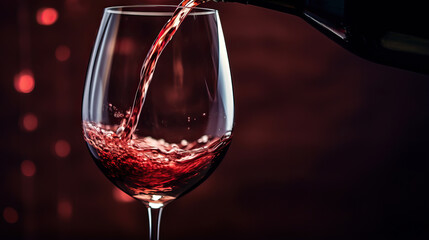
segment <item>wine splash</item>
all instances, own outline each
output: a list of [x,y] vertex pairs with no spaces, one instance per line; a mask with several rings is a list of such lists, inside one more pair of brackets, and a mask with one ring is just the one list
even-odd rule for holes
[[129,115],[128,118],[124,118],[120,126],[117,131],[118,136],[122,139],[130,139],[137,126],[144,102],[146,94],[154,73],[157,62],[162,52],[172,38],[179,27],[186,17],[192,10],[194,8],[202,3],[209,1],[207,0],[183,0],[178,6],[172,16],[163,27],[151,47],[143,63],[140,74],[140,80],[138,88],[136,92],[134,103]]
[[158,140],[149,137],[126,140],[120,138],[116,133],[117,126],[102,125],[84,121],[83,126],[85,139],[98,166],[113,183],[132,196],[142,201],[146,204],[155,204],[164,205],[197,185],[208,176],[216,167],[226,152],[231,142],[231,135],[227,134],[220,138],[218,137],[201,136],[198,140],[191,142],[184,140],[177,144],[168,143],[162,139]]

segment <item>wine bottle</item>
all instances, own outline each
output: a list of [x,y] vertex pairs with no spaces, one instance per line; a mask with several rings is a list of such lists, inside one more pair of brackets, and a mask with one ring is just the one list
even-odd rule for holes
[[422,73],[429,74],[429,31],[427,11],[423,1],[412,0],[406,1],[370,0],[215,0],[219,2],[239,2],[276,10],[295,15],[300,17],[324,34],[346,49],[357,55],[373,62]]

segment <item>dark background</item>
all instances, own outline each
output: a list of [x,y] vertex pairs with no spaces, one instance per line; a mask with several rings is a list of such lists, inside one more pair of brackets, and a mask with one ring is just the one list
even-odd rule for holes
[[[426,143],[429,131],[429,77],[372,63],[355,56],[338,46],[297,17],[261,8],[236,4],[205,4],[219,10],[229,53],[236,103],[236,126],[232,146],[221,165],[207,181],[189,194],[167,206],[162,217],[161,239],[374,239],[427,239],[429,230],[428,215],[428,148]],[[80,107],[86,69],[104,6],[146,3],[178,4],[179,1],[150,0],[20,0],[16,1],[1,1],[0,73],[1,135],[0,150],[0,239],[134,239],[146,239],[148,230],[147,214],[143,204],[117,196],[113,186],[102,174],[92,161],[82,138],[80,122]],[[29,94],[16,92],[13,78],[24,69],[32,70],[36,88]],[[59,13],[58,19],[52,26],[42,26],[36,22],[37,11],[44,7],[54,7]],[[23,120],[28,112],[37,116],[37,128],[30,131],[24,127]],[[57,46],[68,46],[71,56],[62,62],[55,58]],[[28,168],[29,160],[36,167],[33,175]]]

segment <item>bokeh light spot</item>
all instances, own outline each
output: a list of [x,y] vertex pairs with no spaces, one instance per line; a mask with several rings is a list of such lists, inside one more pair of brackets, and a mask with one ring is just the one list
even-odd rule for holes
[[4,220],[8,223],[13,224],[17,222],[19,218],[17,211],[13,208],[11,207],[6,207],[3,212],[3,216]]
[[65,3],[67,10],[72,12],[76,14],[76,13],[79,14],[89,11],[89,5],[88,1],[82,0],[66,0]]
[[113,190],[113,197],[116,201],[121,202],[131,202],[135,200],[127,194],[123,192],[123,191],[116,187],[114,187]]
[[71,54],[69,46],[61,45],[57,47],[55,53],[56,59],[61,62],[66,61],[70,58],[70,54]]
[[126,55],[130,54],[134,51],[135,47],[134,41],[130,38],[126,37],[119,39],[119,45],[117,49],[120,54]]
[[28,160],[24,160],[21,164],[21,171],[23,175],[27,177],[31,177],[35,175],[36,171],[36,167],[34,163],[32,161]]
[[57,208],[58,216],[63,219],[67,219],[71,218],[73,211],[72,205],[70,201],[66,200],[59,200]]
[[54,150],[56,155],[63,158],[68,156],[70,153],[71,148],[69,142],[68,142],[65,140],[58,140],[55,144]]
[[37,116],[31,113],[26,113],[22,119],[22,125],[23,129],[30,132],[36,130],[38,126],[38,120]]
[[14,84],[15,89],[19,92],[24,93],[28,93],[32,92],[35,86],[35,83],[33,75],[30,70],[24,70],[19,73],[20,74],[15,75]]
[[58,17],[58,13],[56,9],[52,8],[42,8],[37,11],[36,19],[37,21],[40,25],[44,25],[46,26],[54,24],[57,21]]

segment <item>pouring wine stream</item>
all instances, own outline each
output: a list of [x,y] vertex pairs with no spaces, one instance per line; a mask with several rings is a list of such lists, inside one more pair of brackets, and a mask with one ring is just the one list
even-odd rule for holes
[[158,60],[162,52],[172,38],[179,27],[186,17],[192,10],[194,8],[202,3],[209,1],[210,0],[183,0],[178,6],[172,16],[163,27],[151,47],[143,63],[140,74],[140,81],[136,93],[132,108],[128,117],[124,118],[116,132],[119,137],[123,140],[129,140],[136,129],[147,91],[152,79],[156,66]]

